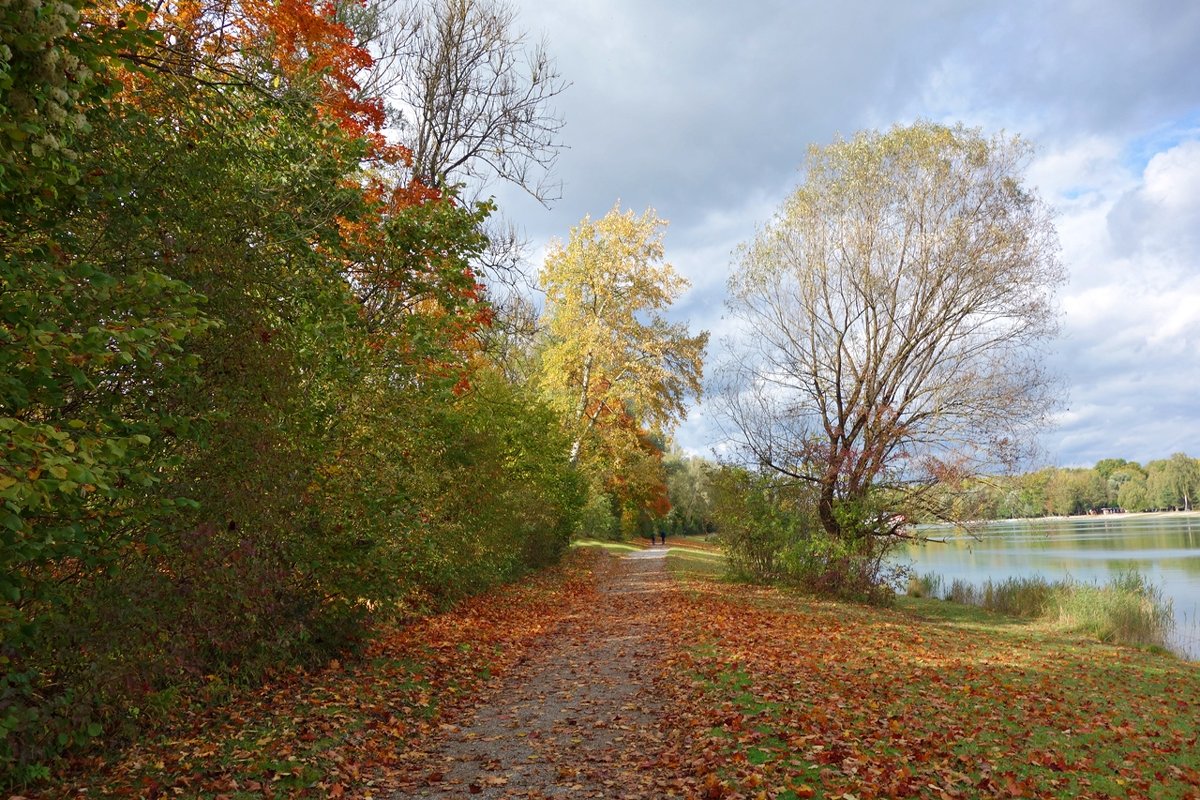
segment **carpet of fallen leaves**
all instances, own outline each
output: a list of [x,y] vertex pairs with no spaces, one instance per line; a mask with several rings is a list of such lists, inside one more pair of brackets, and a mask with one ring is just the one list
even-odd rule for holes
[[951,798],[1200,798],[1200,667],[1152,653],[1056,638],[996,617],[982,625],[918,611],[882,610],[806,600],[777,591],[694,581],[673,613],[695,644],[676,657],[675,671],[692,679],[676,683],[671,727],[694,743],[683,767],[700,780],[700,796],[708,798],[847,798],[904,797]]
[[313,672],[296,671],[256,691],[243,693],[219,707],[187,712],[165,732],[117,757],[99,755],[69,764],[53,789],[25,790],[24,797],[192,797],[215,798],[282,797],[382,797],[405,768],[404,753],[438,732],[439,727],[487,694],[488,687],[561,620],[586,608],[596,596],[593,574],[597,553],[575,552],[559,567],[461,603],[451,611],[406,626],[382,630],[362,654]]
[[[691,572],[623,601],[613,595],[611,555],[578,551],[561,567],[463,603],[450,612],[381,634],[362,656],[237,696],[219,708],[190,712],[168,732],[112,758],[78,761],[48,797],[383,798],[465,787],[470,796],[570,797],[571,781],[591,781],[587,796],[786,800],[797,798],[1200,798],[1200,667],[1160,655],[1054,637],[1019,623],[964,611],[957,619],[946,604],[887,610],[808,600],[784,592],[722,583]],[[479,725],[519,729],[508,753],[551,765],[545,786],[568,786],[541,794],[468,748],[493,736]],[[555,669],[565,664],[571,681],[596,684],[583,692],[552,682]],[[608,645],[588,648],[589,619],[600,618]],[[478,773],[456,777],[457,764],[481,764]],[[604,689],[613,674],[637,686]],[[621,614],[629,622],[630,640],[621,641]],[[556,655],[557,640],[573,643]]]
[[554,797],[643,800],[685,796],[689,792],[677,760],[665,761],[663,681],[674,677],[661,672],[664,656],[685,646],[669,627],[659,624],[660,603],[676,591],[665,569],[665,548],[656,548],[597,563],[598,598],[584,614],[565,620],[508,675],[489,700],[455,726],[448,723],[427,748],[408,752],[413,768],[392,799],[474,796],[484,800],[543,800]]

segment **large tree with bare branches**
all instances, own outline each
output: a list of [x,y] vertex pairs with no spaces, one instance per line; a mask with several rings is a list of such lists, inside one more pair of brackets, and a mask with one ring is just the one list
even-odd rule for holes
[[532,41],[517,27],[515,10],[504,0],[404,0],[391,7],[392,28],[380,34],[380,47],[394,54],[388,59],[394,79],[389,98],[398,106],[401,140],[412,150],[414,173],[427,184],[440,186],[467,183],[469,190],[480,191],[495,178],[516,184],[540,201],[551,200],[557,188],[548,181],[560,147],[558,136],[562,125],[552,106],[554,98],[566,87],[543,41]]
[[[558,185],[553,175],[563,123],[553,105],[566,86],[544,41],[523,31],[514,5],[506,0],[378,0],[359,10],[350,5],[345,12],[364,17],[358,25],[378,62],[366,91],[387,98],[394,131],[412,154],[411,174],[425,185],[454,190],[468,204],[484,198],[497,181],[514,184],[546,206],[558,197]],[[497,213],[479,223],[487,245],[472,255],[471,268],[486,282],[495,313],[495,324],[479,334],[487,351],[497,359],[505,359],[513,349],[529,351],[536,331],[525,295],[531,286],[526,261],[526,242],[518,226]]]
[[742,249],[730,286],[729,309],[746,324],[748,347],[728,371],[723,400],[743,450],[757,465],[813,487],[822,528],[840,540],[901,533],[901,522],[935,481],[1014,463],[1053,404],[1051,385],[1041,363],[1041,348],[1058,327],[1052,291],[1065,280],[1050,213],[1020,178],[1031,148],[1016,136],[986,137],[976,130],[922,123],[881,132],[870,131],[810,152],[803,181],[767,227]]

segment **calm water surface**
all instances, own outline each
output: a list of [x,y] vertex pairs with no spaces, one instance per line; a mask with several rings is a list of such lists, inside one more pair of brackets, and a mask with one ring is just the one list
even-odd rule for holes
[[955,578],[978,584],[990,579],[994,581],[1037,574],[1052,580],[1067,577],[1086,582],[1105,583],[1118,573],[1135,569],[1163,589],[1164,596],[1172,601],[1176,620],[1173,643],[1194,659],[1200,659],[1200,514],[1173,516],[1143,515],[1111,515],[1052,520],[1002,522],[990,523],[966,533],[936,526],[923,526],[919,532],[930,537],[947,541],[908,546],[906,554],[917,574],[931,572],[942,576],[947,587]]

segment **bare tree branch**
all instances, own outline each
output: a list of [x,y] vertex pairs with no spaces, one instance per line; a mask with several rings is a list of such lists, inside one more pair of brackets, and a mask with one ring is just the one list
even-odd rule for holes
[[[1049,212],[1018,180],[1030,149],[1016,137],[984,138],[978,131],[922,123],[883,134],[872,132],[811,152],[805,183],[790,197],[774,221],[741,251],[739,269],[731,280],[730,308],[754,333],[749,349],[727,375],[723,404],[744,451],[762,467],[821,484],[818,510],[825,529],[833,535],[853,535],[838,507],[867,506],[873,496],[895,509],[920,507],[929,486],[940,478],[1012,465],[1053,404],[1052,383],[1040,365],[1041,344],[1058,329],[1052,291],[1065,277]],[[895,515],[886,514],[871,533],[896,536]]]

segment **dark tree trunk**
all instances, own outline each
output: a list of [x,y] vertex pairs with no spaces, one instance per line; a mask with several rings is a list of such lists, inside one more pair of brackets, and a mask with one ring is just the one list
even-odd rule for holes
[[817,506],[818,515],[823,528],[830,536],[836,539],[842,537],[842,531],[834,513],[835,498],[833,481],[826,480],[822,482],[820,495]]

